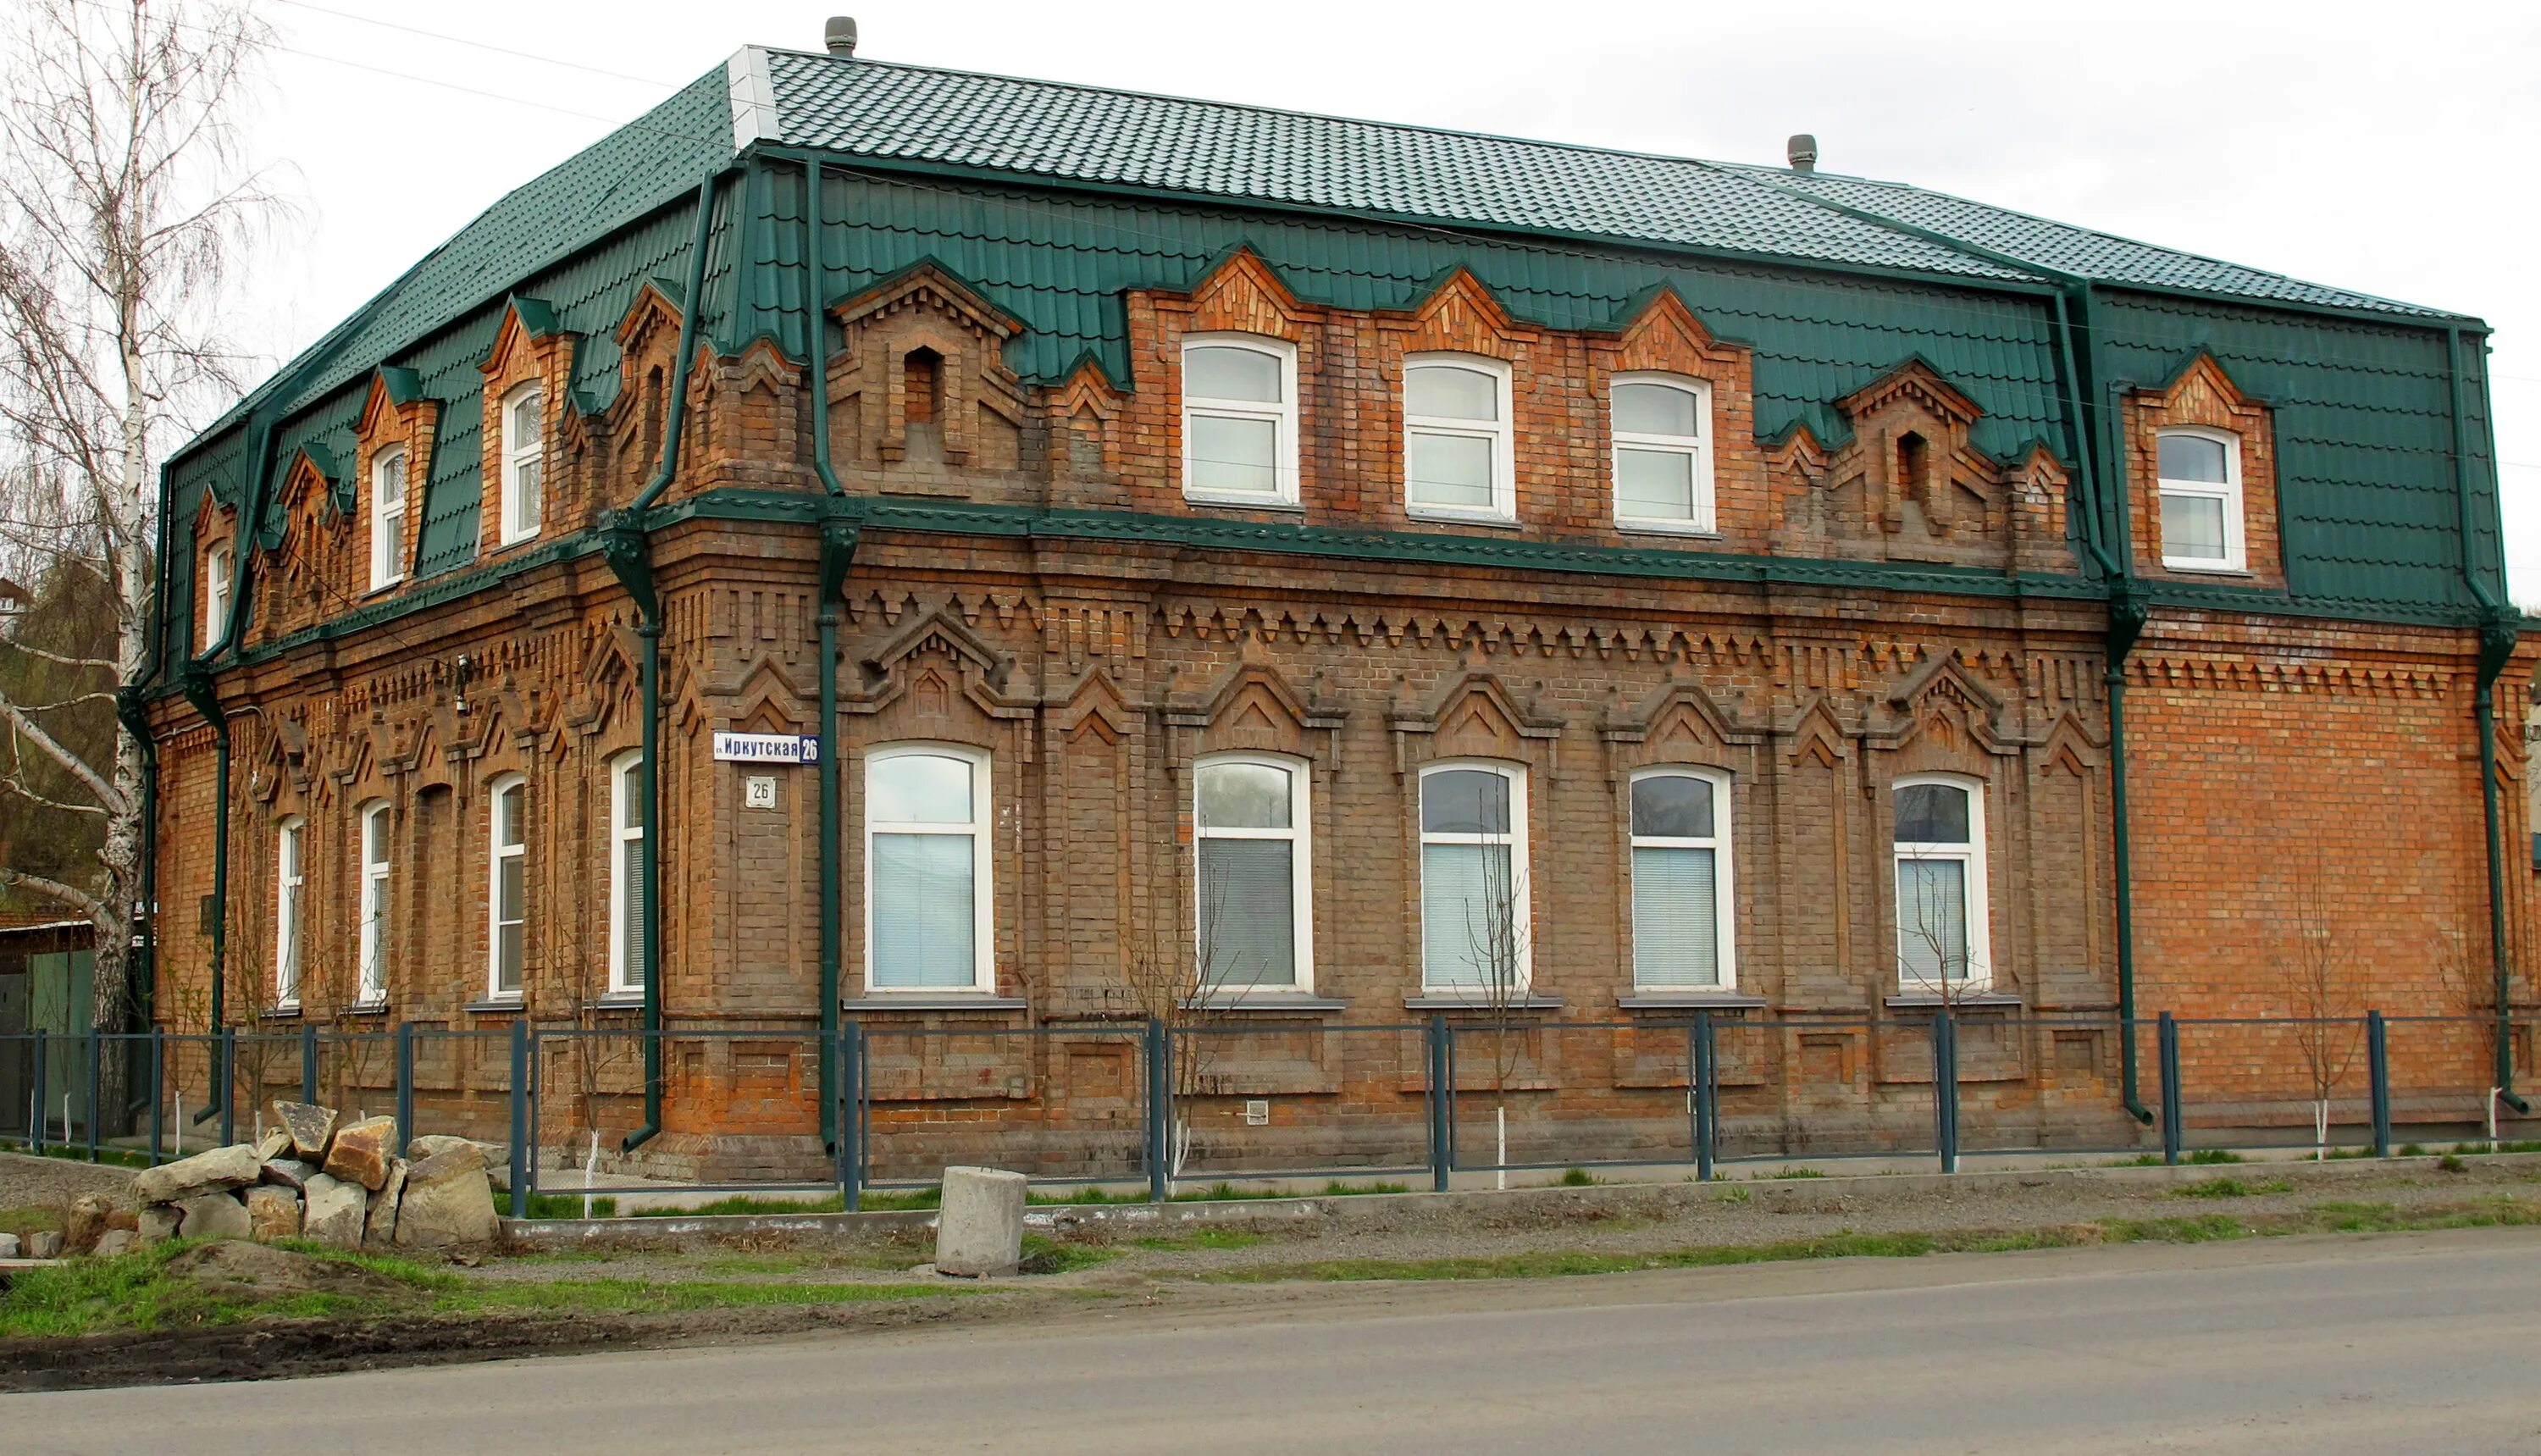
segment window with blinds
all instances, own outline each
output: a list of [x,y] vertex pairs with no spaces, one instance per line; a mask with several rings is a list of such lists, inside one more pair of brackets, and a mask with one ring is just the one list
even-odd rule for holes
[[1907,990],[1951,991],[1985,984],[1990,979],[1987,944],[1987,897],[1981,786],[1971,782],[1925,778],[1900,781],[1894,791],[1894,851],[1898,951],[1901,986]]
[[1525,781],[1522,768],[1506,764],[1450,763],[1424,768],[1420,782],[1420,874],[1422,905],[1424,989],[1494,999],[1524,995],[1531,972],[1527,884]]
[[1724,777],[1685,768],[1656,768],[1636,773],[1631,784],[1631,853],[1634,984],[1645,989],[1721,988],[1732,985],[1730,898],[1728,894],[1728,794]]
[[924,746],[877,750],[866,759],[867,985],[873,991],[984,990],[994,988],[987,952],[988,859],[983,811],[988,792],[986,756],[954,747]]
[[1195,775],[1196,915],[1197,949],[1205,988],[1233,992],[1251,989],[1296,990],[1310,988],[1306,950],[1310,935],[1307,861],[1306,772],[1302,764],[1267,757],[1227,756],[1201,761]]

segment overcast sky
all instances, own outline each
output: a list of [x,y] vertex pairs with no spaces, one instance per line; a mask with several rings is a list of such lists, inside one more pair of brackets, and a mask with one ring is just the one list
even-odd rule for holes
[[[1236,6],[835,0],[859,19],[864,56],[1731,161],[1779,163],[1787,133],[1815,132],[1823,170],[1901,181],[2318,281],[2484,317],[2495,328],[2495,399],[2514,597],[2541,609],[2541,231],[2532,161],[2541,150],[2541,6],[2450,3],[2120,5],[1898,3],[1397,4],[1290,0]],[[826,7],[762,0],[254,0],[280,37],[253,150],[279,165],[302,213],[246,289],[245,341],[279,356],[301,347],[496,198],[751,42],[819,49]]]

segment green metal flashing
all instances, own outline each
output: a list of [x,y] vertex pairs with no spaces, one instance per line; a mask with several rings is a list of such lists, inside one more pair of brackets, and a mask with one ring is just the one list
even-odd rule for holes
[[400,406],[411,404],[424,398],[420,376],[413,369],[384,364],[377,369],[376,376],[379,385],[391,404]]
[[526,334],[535,339],[544,339],[555,336],[560,330],[553,306],[543,299],[514,294],[507,297],[505,306],[507,314],[517,317]]

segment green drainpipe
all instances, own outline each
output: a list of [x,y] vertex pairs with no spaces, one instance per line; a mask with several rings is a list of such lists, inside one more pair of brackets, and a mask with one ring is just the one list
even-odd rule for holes
[[820,528],[818,634],[819,717],[817,725],[819,791],[820,956],[819,960],[821,1130],[825,1147],[835,1154],[838,1137],[835,1052],[840,1005],[840,775],[836,753],[838,602],[859,540],[856,525],[838,512],[845,494],[831,466],[830,400],[827,385],[829,361],[825,317],[829,272],[823,246],[823,174],[818,162],[804,157],[804,230],[806,343],[811,378],[813,465],[826,494]]
[[642,720],[640,795],[645,831],[638,892],[642,917],[644,1122],[623,1139],[620,1150],[631,1151],[660,1133],[662,1123],[662,1016],[661,897],[657,866],[664,834],[659,793],[660,645],[664,622],[649,556],[649,513],[675,474],[687,410],[688,383],[697,339],[715,188],[730,167],[708,173],[699,182],[690,270],[674,371],[667,385],[672,391],[657,473],[626,508],[613,513],[602,529],[604,558],[626,590],[636,610],[640,644],[639,691]]
[[2514,1092],[2510,1003],[2511,980],[2506,935],[2501,821],[2495,750],[2494,685],[2511,659],[2519,634],[2518,616],[2496,597],[2479,578],[2473,546],[2472,485],[2463,391],[2462,330],[2456,326],[2446,329],[2451,441],[2461,544],[2463,580],[2481,610],[2474,706],[2482,787],[2495,1012],[2494,1083],[2502,1100],[2520,1113],[2529,1113],[2531,1106]]

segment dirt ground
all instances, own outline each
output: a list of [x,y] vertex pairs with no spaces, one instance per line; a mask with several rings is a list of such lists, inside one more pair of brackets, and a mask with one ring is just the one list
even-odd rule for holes
[[[1836,1235],[1924,1234],[2070,1229],[2107,1221],[2225,1216],[2257,1223],[2330,1206],[2382,1205],[2401,1217],[2509,1200],[2541,1207],[2541,1158],[2469,1156],[2444,1169],[2432,1160],[2214,1166],[2173,1175],[2149,1168],[2003,1175],[1954,1180],[1866,1177],[1538,1189],[1491,1195],[1330,1198],[1312,1217],[1246,1215],[1225,1205],[1134,1209],[1035,1208],[1053,1225],[1037,1231],[1028,1267],[1055,1271],[987,1281],[944,1281],[926,1267],[932,1237],[923,1229],[794,1232],[725,1226],[672,1237],[646,1219],[623,1225],[649,1247],[494,1251],[450,1267],[466,1281],[622,1281],[655,1289],[692,1282],[902,1285],[912,1297],[633,1314],[617,1311],[411,1316],[364,1321],[276,1321],[148,1334],[0,1343],[0,1391],[283,1376],[553,1352],[744,1343],[817,1332],[884,1331],[927,1324],[1067,1319],[1097,1311],[1163,1306],[1204,1317],[1209,1310],[1344,1297],[1320,1267],[1335,1261],[1422,1261],[1543,1254],[1656,1256],[1694,1249],[1779,1245]],[[43,1160],[0,1157],[0,1209],[35,1197],[63,1201],[129,1175]]]
[[0,1209],[65,1209],[79,1197],[99,1193],[128,1206],[128,1190],[134,1171],[125,1168],[14,1153],[0,1153]]

